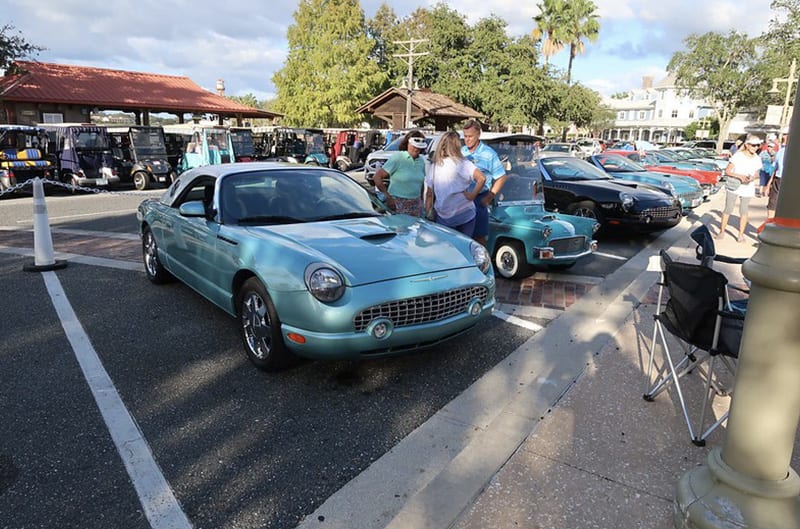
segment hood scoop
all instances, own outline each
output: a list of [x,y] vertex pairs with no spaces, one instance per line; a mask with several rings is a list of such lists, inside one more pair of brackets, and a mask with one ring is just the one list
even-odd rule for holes
[[392,232],[383,232],[379,233],[375,233],[361,236],[360,239],[366,242],[369,242],[373,244],[379,245],[389,241],[396,237],[398,233]]

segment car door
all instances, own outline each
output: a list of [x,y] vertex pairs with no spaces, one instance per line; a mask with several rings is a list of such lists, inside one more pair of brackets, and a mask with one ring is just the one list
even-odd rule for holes
[[187,188],[182,195],[172,206],[175,210],[171,220],[171,225],[165,227],[164,250],[168,259],[168,267],[172,273],[185,283],[205,296],[211,298],[213,265],[216,248],[216,237],[220,227],[217,221],[209,215],[205,217],[193,217],[183,216],[178,213],[180,206],[188,202],[202,201],[208,212],[215,183],[215,178],[210,176],[198,176]]

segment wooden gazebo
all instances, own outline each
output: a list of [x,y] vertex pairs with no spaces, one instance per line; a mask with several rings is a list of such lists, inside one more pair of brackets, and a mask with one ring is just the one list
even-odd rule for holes
[[[433,92],[428,89],[420,89],[411,91],[411,120],[418,125],[429,123],[433,124],[436,130],[446,130],[453,124],[469,119],[481,119],[485,117],[473,109],[457,102],[444,95]],[[357,109],[359,113],[370,114],[386,122],[388,127],[394,129],[401,129],[406,128],[407,121],[406,116],[408,90],[404,88],[390,88]]]

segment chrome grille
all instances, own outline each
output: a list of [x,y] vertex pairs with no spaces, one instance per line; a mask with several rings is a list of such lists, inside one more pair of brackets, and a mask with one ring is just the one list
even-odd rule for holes
[[488,291],[486,287],[474,286],[447,291],[425,296],[402,299],[371,307],[359,312],[354,318],[354,324],[356,331],[363,331],[375,318],[388,318],[397,327],[409,326],[438,321],[466,311],[470,302],[477,297],[482,303],[486,302]]
[[576,236],[567,238],[553,239],[549,242],[549,246],[553,248],[556,256],[573,254],[574,253],[579,253],[585,249],[586,245],[586,238],[583,236]]
[[668,207],[659,207],[646,209],[639,213],[639,217],[643,219],[649,216],[654,219],[667,219],[679,217],[681,213],[681,208],[678,206],[670,206]]

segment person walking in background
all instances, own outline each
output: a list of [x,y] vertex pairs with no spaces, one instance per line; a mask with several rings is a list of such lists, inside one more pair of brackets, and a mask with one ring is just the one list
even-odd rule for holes
[[[421,154],[427,146],[422,131],[414,130],[407,133],[400,142],[398,146],[398,152],[394,153],[374,175],[375,186],[383,194],[386,205],[395,212],[418,216],[422,216],[422,194],[425,177],[425,165]],[[386,178],[390,179],[388,186],[384,183]]]
[[767,218],[770,219],[774,217],[777,204],[777,200],[779,194],[787,142],[789,134],[789,128],[784,128],[782,142],[775,155],[774,164],[775,169],[766,187],[768,191]]
[[720,231],[716,238],[720,241],[724,238],[730,215],[738,198],[740,202],[739,209],[740,215],[737,242],[744,242],[744,235],[748,220],[749,201],[755,196],[755,183],[758,179],[762,163],[757,151],[763,141],[757,136],[749,135],[740,149],[732,156],[725,170],[725,178],[726,196],[724,209],[721,218]]
[[457,133],[451,131],[444,134],[440,139],[430,162],[426,168],[425,182],[427,187],[425,199],[425,207],[428,218],[434,218],[436,222],[452,228],[473,238],[476,222],[476,200],[486,181],[486,177],[474,164],[463,156],[461,141]]
[[475,199],[476,213],[475,226],[473,238],[486,247],[489,230],[489,206],[494,198],[501,190],[507,178],[505,169],[496,152],[491,147],[480,141],[481,125],[477,120],[468,120],[463,128],[464,144],[461,150],[463,156],[474,164],[486,178]]
[[763,146],[760,155],[762,163],[762,167],[759,173],[759,186],[757,196],[764,197],[766,196],[767,184],[771,178],[774,172],[774,159],[777,148],[776,144],[772,140],[768,139]]

